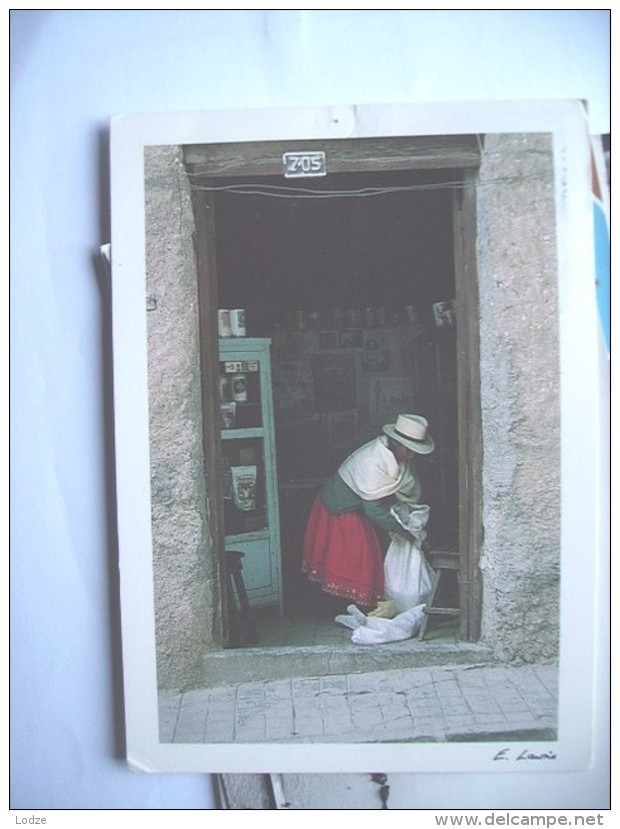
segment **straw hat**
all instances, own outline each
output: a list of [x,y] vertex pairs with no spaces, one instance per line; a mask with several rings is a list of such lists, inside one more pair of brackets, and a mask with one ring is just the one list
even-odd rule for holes
[[400,443],[414,452],[422,454],[430,454],[434,449],[435,445],[433,439],[428,431],[428,422],[424,417],[412,414],[400,414],[395,424],[388,424],[383,427],[383,432],[389,437]]

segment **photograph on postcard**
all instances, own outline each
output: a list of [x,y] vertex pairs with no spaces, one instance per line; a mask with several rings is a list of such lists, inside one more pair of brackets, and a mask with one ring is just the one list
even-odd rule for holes
[[[563,655],[576,624],[566,605],[566,588],[581,578],[589,608],[592,575],[575,568],[575,519],[565,505],[578,490],[566,472],[577,426],[564,373],[574,345],[565,330],[578,308],[565,300],[578,266],[589,268],[587,244],[573,261],[575,229],[587,234],[588,177],[574,160],[590,150],[586,137],[570,140],[561,126],[581,116],[576,103],[553,106],[480,107],[480,115],[441,106],[418,134],[413,108],[370,108],[355,137],[338,134],[337,122],[282,116],[267,130],[259,110],[247,132],[224,112],[197,118],[195,126],[138,119],[138,136],[120,123],[118,146],[133,142],[143,200],[142,231],[132,238],[136,286],[121,284],[131,238],[120,228],[111,253],[123,262],[115,278],[130,301],[115,313],[118,390],[119,531],[121,564],[130,559],[122,598],[130,730],[156,770],[214,770],[215,756],[239,772],[257,770],[257,760],[279,770],[321,769],[327,757],[343,771],[374,758],[393,770],[525,770],[580,767],[588,756],[590,704],[587,681],[577,680]],[[242,309],[244,325],[236,334],[221,336],[221,310]],[[130,468],[121,455],[137,428],[144,453]],[[584,721],[569,727],[561,715],[578,697]],[[584,621],[582,675],[591,672],[592,648]],[[128,348],[130,306],[140,317],[136,344]],[[594,295],[581,306],[581,331],[592,323]],[[132,505],[144,532],[138,549],[129,549],[140,528],[128,525]],[[146,391],[136,412],[122,391]],[[140,687],[151,701],[139,713],[132,703]],[[300,162],[294,177],[283,160],[293,153]],[[113,212],[127,187],[113,185]],[[134,365],[136,384],[123,386]],[[310,161],[323,152],[320,170]]]

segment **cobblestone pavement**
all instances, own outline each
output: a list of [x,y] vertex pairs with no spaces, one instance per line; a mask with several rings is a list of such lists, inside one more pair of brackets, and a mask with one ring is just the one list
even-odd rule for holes
[[160,694],[160,738],[162,742],[187,743],[213,743],[406,742],[413,741],[426,742],[519,737],[553,739],[557,721],[557,665],[485,666],[412,669],[246,683],[233,686]]

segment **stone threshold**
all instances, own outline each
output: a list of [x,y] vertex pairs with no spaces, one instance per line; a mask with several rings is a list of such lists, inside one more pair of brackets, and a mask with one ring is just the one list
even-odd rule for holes
[[326,676],[414,668],[465,666],[491,664],[496,661],[489,647],[476,643],[421,641],[417,639],[394,643],[373,645],[327,645],[239,648],[205,653],[201,661],[201,673],[191,685],[183,689],[219,687],[255,682],[318,676]]

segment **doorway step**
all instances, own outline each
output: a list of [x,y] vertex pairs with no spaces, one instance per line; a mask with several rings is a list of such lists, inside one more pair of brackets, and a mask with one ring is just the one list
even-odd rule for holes
[[202,675],[198,679],[196,687],[218,687],[251,682],[359,673],[412,668],[445,667],[489,664],[495,661],[491,649],[480,644],[457,641],[454,630],[442,630],[425,640],[414,639],[386,644],[360,645],[351,642],[350,632],[343,628],[345,639],[339,643],[319,644],[262,645],[207,652],[202,657]]

